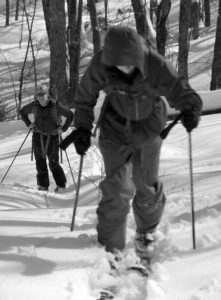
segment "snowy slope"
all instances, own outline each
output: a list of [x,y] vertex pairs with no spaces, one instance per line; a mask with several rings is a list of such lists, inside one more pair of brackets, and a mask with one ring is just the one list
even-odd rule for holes
[[[56,184],[51,177],[51,191],[47,194],[28,188],[36,185],[35,163],[31,159],[31,136],[29,136],[0,187],[0,300],[92,300],[97,298],[99,290],[112,284],[113,279],[108,275],[109,266],[107,262],[108,256],[96,240],[96,209],[100,196],[98,185],[103,173],[101,157],[97,147],[97,141],[93,139],[93,146],[85,158],[79,204],[77,212],[75,231],[70,233],[70,227],[75,195],[73,178],[65,155],[63,152],[63,167],[68,179],[68,193],[55,196],[52,192]],[[192,133],[193,151],[194,193],[196,228],[196,250],[193,250],[192,241],[188,146],[188,136],[180,124],[175,127],[165,141],[162,150],[160,175],[163,181],[167,198],[167,206],[158,233],[158,243],[153,262],[153,271],[146,285],[137,274],[124,275],[116,282],[118,287],[117,300],[221,300],[221,192],[220,188],[221,170],[220,140],[221,124],[221,115],[203,116],[199,128]],[[204,108],[214,109],[220,106],[220,91],[208,92],[211,74],[209,65],[212,59],[216,16],[214,18],[212,27],[197,40],[190,43],[190,82],[196,90],[200,91],[204,104]],[[5,16],[0,15],[1,39],[0,39],[2,54],[0,58],[1,86],[1,99],[14,107],[14,94],[9,73],[5,66],[5,57],[13,66],[13,76],[17,87],[27,40],[27,31],[23,33],[22,48],[18,47],[20,36],[21,20],[12,24],[8,28],[4,27]],[[27,134],[27,130],[21,121],[0,122],[0,182],[4,176],[14,157]],[[133,241],[135,229],[132,211],[128,217],[127,245],[125,265],[133,263],[134,259]],[[41,11],[38,10],[34,30],[36,41],[45,40],[45,26]],[[47,47],[42,47],[38,53],[38,57],[43,59],[38,65],[39,74],[47,80],[48,58]],[[170,40],[174,39],[173,33],[177,31],[179,1],[175,0],[170,16]],[[75,181],[78,179],[79,158],[71,145],[67,151]],[[27,82],[24,91],[24,101],[29,101],[28,96],[33,94],[33,83]],[[127,1],[110,1],[109,11],[128,5]],[[213,1],[212,9],[214,12],[217,1]],[[98,7],[103,8],[103,3],[99,2]],[[177,48],[175,43],[173,50]]]
[[[74,186],[67,163],[64,156],[63,166],[68,178],[69,186],[69,193],[55,196],[51,191],[46,198],[44,193],[25,189],[22,185],[31,186],[35,185],[35,167],[30,158],[30,137],[28,139],[0,187],[0,288],[1,300],[37,300],[96,299],[100,288],[108,286],[112,280],[108,274],[107,254],[96,240],[96,210],[99,193],[97,186],[101,175],[102,165],[95,141],[93,146],[85,159],[83,173],[83,181],[77,213],[75,231],[70,232],[74,198]],[[161,178],[164,182],[167,199],[167,207],[158,232],[158,245],[153,261],[153,272],[146,286],[135,273],[118,280],[118,299],[185,300],[218,300],[221,296],[221,193],[220,189],[221,169],[220,143],[221,115],[203,116],[200,127],[192,133],[193,149],[194,191],[196,226],[196,241],[197,249],[193,251],[192,242],[188,151],[187,135],[180,123],[173,129],[163,145],[161,160]],[[4,175],[27,132],[19,120],[13,133],[11,122],[1,123],[1,129],[0,170],[0,179]],[[127,263],[134,262],[133,241],[135,227],[133,218],[131,213],[128,218],[127,245]],[[77,179],[79,159],[72,147],[68,147],[68,152],[76,181]],[[55,184],[51,179],[51,190]]]

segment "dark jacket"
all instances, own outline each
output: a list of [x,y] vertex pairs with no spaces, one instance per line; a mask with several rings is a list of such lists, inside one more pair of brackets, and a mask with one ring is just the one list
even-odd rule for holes
[[[164,103],[160,96],[165,96],[170,106],[178,110],[182,111],[188,108],[195,110],[200,113],[202,106],[202,102],[199,96],[190,86],[187,81],[178,75],[164,58],[156,52],[146,46],[143,41],[134,30],[126,27],[112,27],[106,36],[103,50],[94,56],[88,68],[81,81],[77,98],[74,103],[75,111],[75,117],[74,124],[76,128],[81,127],[91,130],[93,125],[94,117],[93,109],[97,102],[99,91],[104,90],[106,94],[105,107],[100,125],[102,131],[109,139],[116,140],[116,135],[127,135],[129,131],[135,128],[142,128],[145,132],[146,137],[159,135],[165,125],[167,117],[166,108]],[[115,67],[117,65],[133,65],[137,68],[131,76],[126,76]]]
[[[25,123],[28,128],[31,123],[29,117],[30,113],[34,115],[34,123],[35,125],[33,131],[45,134],[58,135],[57,130],[60,126],[63,131],[67,130],[73,120],[73,112],[58,102],[56,103],[50,102],[46,107],[42,107],[39,102],[36,100],[28,104],[23,107],[20,112],[21,118]],[[65,123],[61,127],[61,118],[62,116],[66,118]]]

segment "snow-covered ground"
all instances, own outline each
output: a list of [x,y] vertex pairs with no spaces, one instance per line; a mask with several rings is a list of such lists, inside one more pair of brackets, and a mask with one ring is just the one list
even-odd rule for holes
[[[102,165],[95,139],[91,149],[85,158],[83,170],[82,185],[76,219],[75,231],[71,232],[70,227],[75,196],[73,181],[66,157],[63,152],[63,166],[68,179],[69,191],[65,194],[56,195],[52,192],[55,185],[51,178],[51,191],[46,195],[42,192],[25,188],[25,186],[35,186],[35,164],[31,159],[31,136],[29,136],[0,187],[0,288],[1,300],[39,300],[96,299],[100,288],[108,286],[112,279],[108,276],[107,253],[96,243],[96,210],[99,193],[97,186],[102,173]],[[192,235],[188,137],[181,124],[175,126],[165,141],[162,149],[160,174],[165,186],[167,205],[158,233],[158,245],[153,260],[153,271],[147,284],[143,285],[141,279],[134,273],[118,280],[118,299],[125,300],[139,299],[146,300],[221,300],[221,192],[220,188],[221,172],[220,137],[221,127],[221,115],[217,115],[203,116],[200,125],[192,134],[193,156],[196,250],[192,247]],[[0,137],[1,141],[0,156],[0,177],[2,179],[27,134],[27,130],[20,120],[0,123]],[[127,247],[127,263],[134,261],[133,242],[135,230],[132,213],[128,216]],[[79,158],[75,153],[74,147],[70,146],[67,151],[73,171],[75,182],[78,174]]]
[[[15,160],[15,155],[28,133],[27,129],[21,121],[0,122],[0,181],[4,180],[0,185],[0,300],[96,300],[100,289],[110,286],[114,280],[108,274],[108,255],[96,240],[96,209],[100,196],[98,185],[103,175],[102,160],[95,140],[84,160],[81,189],[74,232],[70,231],[75,195],[75,185],[78,177],[79,159],[71,145],[67,150],[70,166],[64,152],[62,165],[68,180],[67,193],[56,195],[52,192],[56,185],[51,177],[50,192],[46,194],[30,188],[36,185],[35,161],[31,161],[31,134],[27,139]],[[188,136],[180,123],[176,125],[164,142],[162,150],[160,172],[167,197],[167,204],[163,218],[157,233],[158,241],[153,260],[152,272],[147,283],[135,273],[123,274],[117,281],[117,300],[221,300],[221,191],[220,187],[221,175],[221,151],[220,146],[221,114],[202,117],[199,127],[192,134],[193,154],[193,172],[195,215],[196,250],[193,248]],[[6,61],[10,64],[16,88],[26,47],[27,31],[23,33],[22,48],[17,48],[20,38],[21,20],[12,23],[8,28],[4,27],[4,16],[0,14],[0,92],[1,100],[13,107],[15,105],[12,84]],[[208,92],[211,73],[208,67],[212,60],[215,26],[213,17],[213,26],[203,32],[198,40],[190,42],[190,81],[193,87],[200,92],[206,109],[213,109],[221,106],[220,91]],[[49,61],[42,11],[38,10],[33,32],[36,40],[42,45],[38,53],[39,62],[37,66],[42,80],[48,77],[47,73]],[[135,229],[132,210],[128,217],[127,246],[123,267],[132,264],[135,259],[133,244]],[[170,30],[170,40],[174,39],[172,32],[177,32],[178,12],[178,0],[174,0],[169,22]],[[25,83],[23,100],[29,101],[28,96],[33,94],[33,82]],[[127,6],[127,1],[110,1],[109,10],[113,11],[122,6]],[[98,8],[103,10],[103,3],[99,2]],[[13,163],[5,178],[6,172],[14,159]],[[213,11],[217,1],[213,0]]]

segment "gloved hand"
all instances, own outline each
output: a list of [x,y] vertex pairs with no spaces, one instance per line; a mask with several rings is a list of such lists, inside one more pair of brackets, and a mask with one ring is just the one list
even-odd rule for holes
[[32,122],[29,126],[29,128],[32,132],[35,126],[34,122],[33,124]]
[[58,135],[61,136],[63,132],[62,128],[60,127],[58,127],[57,130]]
[[87,151],[91,144],[91,132],[87,129],[81,128],[79,128],[75,130],[75,135],[74,142],[73,140],[76,150],[76,152],[80,155],[84,155]]
[[182,114],[181,121],[183,125],[189,133],[195,128],[197,127],[200,119],[200,115],[199,114],[196,110],[192,109],[187,109],[183,111],[182,110]]

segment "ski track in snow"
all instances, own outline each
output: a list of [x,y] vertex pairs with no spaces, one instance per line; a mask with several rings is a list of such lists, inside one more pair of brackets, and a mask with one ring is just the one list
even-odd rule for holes
[[[70,232],[70,227],[75,196],[75,189],[68,168],[65,169],[69,184],[67,193],[61,194],[54,194],[52,185],[51,191],[47,193],[27,188],[35,185],[35,170],[28,154],[18,158],[9,173],[6,182],[0,185],[0,284],[1,300],[34,300],[45,299],[49,300],[98,299],[99,290],[109,286],[113,280],[108,273],[108,256],[96,240],[96,209],[100,196],[98,188],[102,164],[99,161],[100,157],[94,145],[85,160],[84,171],[76,220],[75,232]],[[221,251],[221,202],[220,181],[221,177],[220,168],[220,141],[216,138],[207,143],[208,132],[205,125],[214,122],[214,116],[203,117],[202,126],[193,136],[194,174],[194,191],[196,228],[196,250],[193,249],[192,238],[191,204],[187,145],[183,136],[181,126],[177,125],[164,144],[162,152],[160,175],[165,187],[167,202],[166,208],[157,235],[157,246],[153,259],[152,272],[147,283],[139,277],[137,273],[124,274],[117,280],[117,300],[221,300],[221,275],[220,271]],[[131,211],[128,217],[127,244],[125,264],[135,261],[133,242],[135,231],[134,219]],[[76,178],[80,159],[70,151],[69,153]],[[0,171],[2,177],[13,157],[3,160]],[[7,154],[7,137],[0,150]],[[213,128],[219,132],[221,124],[217,122]],[[19,134],[19,139],[15,138],[16,143],[20,142],[25,134]]]
[[[109,286],[113,280],[108,273],[107,256],[103,249],[96,244],[96,229],[95,206],[89,207],[80,207],[76,220],[76,232],[70,233],[70,224],[72,213],[72,208],[20,209],[9,210],[0,212],[1,225],[5,221],[9,226],[5,233],[13,226],[19,226],[21,231],[17,237],[10,239],[5,238],[6,243],[1,248],[0,260],[9,260],[26,266],[22,272],[22,276],[37,276],[44,274],[56,273],[56,281],[59,277],[59,271],[68,269],[68,277],[62,278],[55,290],[58,294],[66,299],[96,299],[100,289]],[[198,217],[197,232],[197,256],[194,252],[191,248],[191,234],[190,213],[176,215],[175,217],[167,216],[163,219],[158,234],[158,245],[153,262],[153,271],[147,283],[134,273],[124,276],[117,280],[118,293],[115,299],[135,300],[148,299],[173,299],[204,300],[205,294],[212,300],[214,295],[220,292],[220,277],[215,277],[219,270],[221,238],[221,228],[220,207],[210,209],[204,207],[204,212]],[[213,270],[214,274],[209,283],[205,273],[205,280],[197,283],[200,287],[197,291],[193,291],[193,298],[185,298],[182,287],[184,282],[188,287],[188,273],[181,271],[178,278],[177,273],[177,268],[185,269],[185,264],[192,266],[200,264],[203,259],[209,267],[210,251],[217,249],[217,270]],[[130,213],[128,223],[128,256],[132,255],[134,229],[133,218]],[[174,209],[173,214],[178,207],[174,204],[182,200],[181,195],[173,196],[167,200]],[[204,234],[204,229],[209,223],[212,229],[217,228],[217,232],[213,236]],[[181,289],[182,297],[178,294],[167,295],[167,289],[171,286],[176,285],[176,293]],[[190,242],[184,250],[182,241],[184,238]],[[202,274],[198,274],[198,267],[196,267],[195,278],[203,278]],[[68,262],[70,249],[75,259]],[[36,223],[37,232],[32,233],[30,226],[34,227]],[[32,289],[36,289],[35,281],[31,282]],[[33,209],[35,218],[29,216]],[[62,255],[56,251],[61,247]],[[180,236],[180,250],[177,236]],[[36,299],[40,299],[41,291]],[[48,279],[52,283],[54,278]],[[21,285],[26,283],[21,280]],[[11,245],[9,240],[14,241]],[[170,217],[170,224],[167,222]],[[39,284],[44,285],[40,280]],[[172,237],[176,237],[175,242]],[[7,251],[7,255],[2,254]]]
[[[54,187],[52,178],[52,190],[47,194],[33,190],[27,190],[24,185],[34,186],[36,173],[34,162],[30,162],[31,137],[29,137],[12,167],[4,183],[0,185],[0,300],[97,300],[100,289],[110,286],[114,279],[109,276],[108,254],[96,243],[96,209],[100,196],[98,189],[99,180],[103,175],[102,163],[94,141],[94,145],[87,155],[84,165],[83,181],[81,189],[79,205],[77,212],[75,231],[70,232],[75,194],[72,177],[64,155],[63,165],[70,189],[67,194],[55,195],[52,191]],[[221,193],[220,189],[221,171],[221,156],[220,143],[221,121],[220,114],[210,116],[203,116],[199,128],[193,132],[193,153],[194,191],[196,226],[196,250],[193,249],[192,238],[188,150],[187,135],[180,124],[176,125],[164,143],[162,150],[160,175],[165,187],[167,198],[166,209],[157,233],[158,241],[152,265],[153,270],[147,284],[134,272],[117,280],[117,300],[221,300]],[[0,177],[2,178],[28,131],[22,121],[0,122]],[[4,28],[4,15],[1,19],[2,31],[2,47],[9,62],[15,62],[20,73],[18,61],[23,61],[25,46],[14,55],[22,20],[12,23],[8,30]],[[199,45],[200,51],[190,51],[190,55],[193,59],[192,67],[197,76],[190,76],[197,87],[203,86],[204,91],[209,86],[210,72],[197,71],[197,64],[193,64],[197,56],[202,57],[202,52],[212,47],[213,38],[206,36],[190,43],[190,50]],[[126,258],[122,267],[134,262],[133,242],[135,231],[134,219],[131,212],[128,221]],[[45,39],[45,24],[42,13],[38,11],[35,19],[39,21],[33,25],[35,41]],[[79,160],[72,147],[67,150],[76,181],[78,174]],[[10,80],[6,78],[4,86],[7,99],[13,100],[13,91]],[[117,3],[110,1],[110,10],[128,6],[128,1],[122,0]],[[176,24],[179,1],[174,1],[173,6],[176,10],[171,12]],[[38,53],[38,57],[48,60],[43,50]],[[28,41],[27,27],[23,34],[23,41]],[[97,7],[103,10],[103,3],[99,2]],[[32,88],[31,81],[25,87]]]

